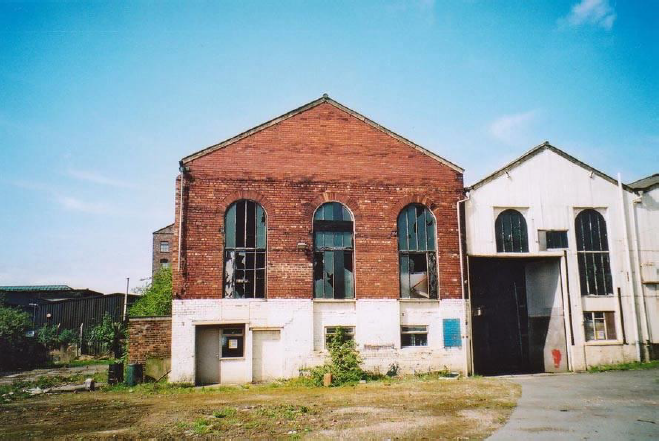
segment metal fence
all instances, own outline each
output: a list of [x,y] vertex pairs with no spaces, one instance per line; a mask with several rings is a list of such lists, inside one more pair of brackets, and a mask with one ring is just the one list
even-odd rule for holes
[[104,316],[107,312],[115,323],[122,321],[124,299],[124,295],[117,294],[97,297],[59,301],[36,306],[33,312],[34,328],[38,329],[46,325],[54,325],[59,326],[59,330],[72,329],[81,336],[80,351],[84,354],[97,355],[105,353],[109,350],[103,345],[88,342],[91,329],[96,325],[102,322]]

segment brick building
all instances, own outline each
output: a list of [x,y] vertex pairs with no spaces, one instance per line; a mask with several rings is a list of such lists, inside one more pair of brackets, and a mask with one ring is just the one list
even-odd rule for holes
[[177,183],[176,215],[170,247],[174,281],[171,382],[232,383],[296,376],[299,369],[323,363],[326,343],[339,326],[345,327],[355,340],[368,368],[385,372],[395,362],[406,372],[448,369],[464,370],[466,359],[464,303],[461,271],[457,203],[463,196],[462,169],[325,96],[225,141],[183,158]]
[[171,224],[155,231],[152,235],[153,239],[152,256],[152,277],[161,267],[169,268],[171,265],[171,251],[174,228],[174,224]]

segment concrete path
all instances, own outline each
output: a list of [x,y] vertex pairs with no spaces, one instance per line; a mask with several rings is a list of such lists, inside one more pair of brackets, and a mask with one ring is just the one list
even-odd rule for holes
[[6,385],[11,384],[16,381],[36,381],[38,378],[43,376],[48,377],[58,376],[65,377],[76,375],[93,375],[97,373],[104,373],[108,371],[108,364],[97,364],[95,365],[91,365],[75,367],[57,367],[41,369],[35,369],[24,371],[5,373],[0,373],[0,385]]
[[522,396],[508,423],[495,433],[489,440],[659,440],[659,369],[648,370],[552,375],[514,376],[510,379],[522,385]]

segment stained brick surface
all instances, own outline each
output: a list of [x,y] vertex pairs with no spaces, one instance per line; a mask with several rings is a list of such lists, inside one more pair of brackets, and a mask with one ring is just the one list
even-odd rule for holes
[[129,363],[145,363],[148,357],[156,357],[169,358],[171,355],[171,339],[172,321],[171,317],[151,317],[149,318],[131,318],[128,325],[129,341],[129,348],[128,355]]
[[395,235],[398,213],[409,203],[420,202],[428,206],[437,218],[438,265],[441,299],[461,297],[456,203],[462,196],[463,182],[461,173],[331,104],[325,102],[227,146],[188,162],[189,172],[185,177],[182,232],[181,263],[178,262],[179,211],[181,179],[177,179],[176,219],[172,251],[175,296],[182,298],[221,298],[223,269],[223,219],[226,208],[237,199],[246,198],[259,202],[267,212],[267,298],[312,298],[312,255],[296,247],[302,241],[312,247],[312,217],[316,208],[325,201],[340,201],[355,214],[355,286],[357,298],[399,298],[399,286],[397,239]]

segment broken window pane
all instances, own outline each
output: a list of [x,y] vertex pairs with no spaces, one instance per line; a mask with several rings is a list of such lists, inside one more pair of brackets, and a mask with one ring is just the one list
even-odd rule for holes
[[593,295],[601,296],[613,294],[612,280],[608,247],[608,240],[606,230],[606,223],[603,216],[594,209],[586,209],[578,214],[575,221],[575,234],[577,238],[577,250],[581,290],[582,296]]
[[258,203],[246,200],[241,200],[234,203],[227,209],[225,217],[224,287],[224,298],[265,298],[266,284],[265,280],[266,264],[266,222],[264,210]]
[[398,216],[398,236],[401,298],[437,299],[438,283],[435,247],[436,248],[435,218],[425,206],[418,204],[412,204],[405,207]]
[[401,347],[426,346],[428,345],[428,337],[427,326],[401,326]]
[[353,232],[354,224],[352,216],[344,205],[334,202],[324,204],[315,212],[313,225],[314,249],[314,298],[320,298],[337,299],[354,298],[353,265]]
[[512,209],[507,209],[499,214],[495,222],[495,231],[497,252],[509,253],[513,252],[518,253],[528,252],[528,241],[527,226],[524,217],[519,211]]
[[611,311],[605,312],[599,311],[601,312],[584,312],[584,328],[586,341],[601,340],[613,340],[617,339],[615,323],[615,313]]

